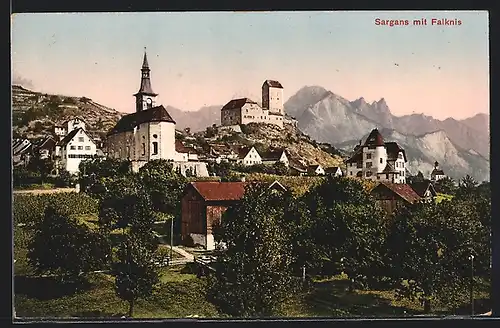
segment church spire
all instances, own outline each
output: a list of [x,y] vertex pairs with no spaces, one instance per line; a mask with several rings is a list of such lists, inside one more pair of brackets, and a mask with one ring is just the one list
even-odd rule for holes
[[144,56],[143,60],[142,69],[148,69],[149,71],[149,66],[148,62],[147,57],[146,47],[144,47]]
[[151,85],[150,76],[150,70],[147,58],[146,48],[144,48],[144,53],[143,62],[141,70],[141,79],[140,88],[138,92],[134,95],[136,98],[136,111],[141,111],[141,110],[153,107],[155,104],[155,98],[157,94],[153,92]]

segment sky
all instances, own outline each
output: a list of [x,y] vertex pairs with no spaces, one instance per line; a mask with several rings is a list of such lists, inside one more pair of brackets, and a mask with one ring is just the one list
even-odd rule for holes
[[[146,46],[151,73],[152,89],[159,94],[157,102],[184,110],[197,110],[203,106],[223,105],[233,98],[249,97],[260,102],[262,81],[272,79],[282,82],[286,100],[304,86],[319,85],[351,101],[361,97],[370,102],[384,98],[394,115],[421,113],[440,119],[451,117],[462,119],[480,113],[489,113],[489,66],[488,15],[486,11],[453,12],[373,12],[317,12],[297,11],[293,12],[208,12],[142,13],[42,13],[16,14],[11,17],[12,30],[11,35],[13,83],[20,83],[36,91],[73,96],[86,96],[106,106],[125,112],[135,111],[133,94],[139,90],[143,54]],[[376,25],[377,20],[409,20],[408,26]],[[461,26],[432,25],[433,19],[461,20]],[[413,19],[427,18],[427,25],[413,25]]]

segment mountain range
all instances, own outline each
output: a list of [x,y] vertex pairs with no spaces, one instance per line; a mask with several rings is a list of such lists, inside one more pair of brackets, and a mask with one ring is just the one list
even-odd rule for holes
[[297,118],[299,129],[319,142],[327,142],[345,151],[352,151],[353,147],[366,137],[373,128],[377,128],[382,131],[382,135],[389,141],[395,141],[405,148],[409,158],[409,170],[413,173],[420,171],[429,174],[433,167],[433,163],[437,160],[442,168],[453,178],[458,179],[468,174],[480,181],[489,179],[489,116],[481,113],[464,120],[457,120],[453,118],[439,120],[427,115],[419,114],[396,116],[392,114],[384,98],[370,103],[361,98],[350,101],[319,86],[306,86],[301,89],[285,103],[285,112]]

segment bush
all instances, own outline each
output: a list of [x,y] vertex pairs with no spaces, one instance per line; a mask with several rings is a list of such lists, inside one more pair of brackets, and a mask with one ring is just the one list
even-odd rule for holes
[[69,193],[59,193],[35,195],[33,194],[15,194],[13,197],[13,219],[15,224],[23,223],[29,225],[39,221],[43,218],[46,208],[50,205],[54,207],[60,213],[70,216],[75,215],[94,214],[98,214],[98,202],[85,194],[73,192]]

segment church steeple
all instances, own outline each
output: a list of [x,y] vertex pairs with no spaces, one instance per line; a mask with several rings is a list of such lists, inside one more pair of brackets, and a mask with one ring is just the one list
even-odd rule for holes
[[154,93],[151,86],[150,75],[150,70],[147,58],[146,48],[145,47],[144,52],[143,62],[141,70],[141,82],[139,91],[134,95],[136,98],[136,111],[138,112],[155,106],[155,101],[158,94]]

